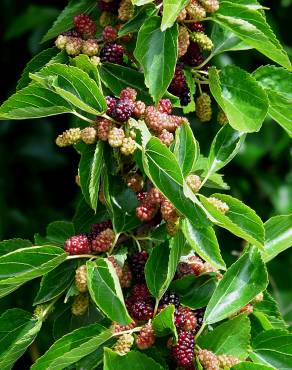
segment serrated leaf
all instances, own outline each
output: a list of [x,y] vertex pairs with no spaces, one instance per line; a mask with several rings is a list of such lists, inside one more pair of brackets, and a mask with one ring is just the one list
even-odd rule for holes
[[268,112],[268,100],[264,91],[255,79],[247,72],[234,65],[227,65],[221,70],[219,74],[215,67],[210,68],[209,73],[210,90],[217,102],[225,113],[231,126],[235,129],[242,132],[254,132],[259,130]]
[[264,227],[262,221],[256,213],[250,208],[239,200],[228,195],[218,194],[216,193],[211,196],[214,197],[226,203],[230,210],[225,214],[223,214],[219,211],[202,195],[199,196],[204,206],[214,219],[215,224],[228,230],[235,235],[242,238],[255,245],[262,248],[264,243]]
[[126,232],[135,228],[140,224],[140,220],[136,216],[136,207],[139,205],[136,194],[125,184],[125,182],[118,177],[111,176],[109,179],[110,186],[109,187],[109,197],[111,205],[112,218],[114,229],[116,233]]
[[168,28],[173,26],[179,13],[185,8],[188,3],[188,0],[163,0],[163,13],[161,26],[161,30],[164,31]]
[[91,207],[96,212],[98,201],[99,187],[100,177],[102,169],[103,163],[103,153],[104,143],[99,140],[96,144],[88,145],[83,143],[80,150],[81,154],[81,160],[80,158],[79,168],[80,184],[83,195],[86,201]]
[[50,60],[58,54],[60,54],[60,50],[59,50],[55,47],[51,47],[53,48],[46,49],[42,51],[31,59],[29,63],[26,66],[22,73],[21,77],[18,82],[17,85],[16,89],[19,90],[27,86],[30,82],[29,73],[32,73],[37,71],[43,67],[45,65],[50,62]]
[[186,196],[185,192],[189,189],[184,188],[184,181],[180,167],[173,153],[164,145],[163,145],[159,139],[152,137],[147,143],[143,142],[144,148],[142,152],[144,169],[148,176],[157,188],[168,198],[178,211],[193,222],[199,221],[204,224],[209,223],[199,207],[195,204],[191,190],[190,189]]
[[45,42],[57,36],[61,33],[70,29],[73,27],[73,20],[74,16],[83,13],[88,13],[92,11],[96,6],[96,1],[90,0],[71,0],[65,9],[61,12],[59,16],[52,26],[43,38],[41,42]]
[[71,261],[67,261],[58,266],[54,269],[42,277],[39,290],[33,304],[36,305],[46,302],[58,296],[66,290],[70,286],[74,279],[75,275],[75,271],[77,267],[77,261],[73,260]]
[[54,243],[54,245],[58,246],[63,247],[65,241],[70,237],[74,235],[75,235],[75,230],[74,225],[72,222],[62,221],[54,221],[48,225],[46,230],[47,234],[46,239],[50,242]]
[[90,59],[87,55],[83,54],[81,54],[70,60],[70,64],[86,72],[89,76],[91,78],[96,82],[100,89],[101,91],[101,82],[98,70],[92,63]]
[[18,120],[38,118],[72,112],[73,108],[70,103],[54,92],[49,90],[37,83],[33,83],[28,86],[20,90],[3,103],[0,109],[0,120],[13,119]]
[[133,87],[137,92],[137,98],[143,101],[147,104],[152,104],[152,100],[145,85],[144,80],[144,75],[141,73],[131,68],[110,63],[102,63],[98,70],[99,70],[100,76],[103,83],[115,96],[119,96],[121,90],[127,87]]
[[183,305],[188,307],[192,309],[196,309],[204,307],[207,305],[217,285],[216,273],[210,273],[208,274],[203,274],[198,277],[194,275],[189,275],[182,277],[184,278],[174,280],[171,284],[170,288],[174,290],[180,297],[180,301]]
[[213,140],[211,145],[210,152],[208,158],[208,170],[207,177],[209,178],[211,174],[215,173],[229,163],[236,155],[239,151],[244,140],[246,136],[244,133],[233,130],[229,125],[225,125],[225,126],[221,128]]
[[21,248],[31,247],[32,245],[32,244],[29,240],[18,238],[13,238],[15,239],[4,240],[0,242],[0,256],[4,255],[11,252]]
[[185,123],[179,127],[176,131],[175,142],[174,153],[181,169],[182,173],[184,177],[188,176],[192,169],[199,156],[200,148],[199,150],[199,145],[193,134],[192,130],[188,124]]
[[35,74],[30,74],[30,77],[40,83],[58,93],[63,98],[69,102],[69,103],[77,108],[94,115],[100,114],[102,112],[106,111],[106,101],[95,80],[89,77],[87,73],[77,67],[64,65],[62,64],[56,63],[47,66]]
[[253,247],[246,252],[232,265],[228,269],[219,283],[214,293],[209,302],[205,312],[204,321],[208,324],[215,323],[224,319],[239,311],[242,307],[252,300],[257,294],[265,290],[268,282],[267,271],[261,257],[260,253],[257,248]]
[[0,257],[0,288],[8,284],[22,284],[37,277],[41,276],[55,268],[65,260],[67,256],[63,249],[57,247],[47,246],[43,246],[41,247],[30,247],[17,250]]
[[233,356],[240,359],[244,359],[248,356],[249,352],[248,352],[250,344],[250,332],[251,328],[249,318],[245,315],[240,315],[216,327],[205,335],[198,336],[197,343],[201,348],[207,349],[211,351],[217,355],[228,355]]
[[283,68],[272,66],[263,66],[256,70],[253,74],[256,79],[265,90],[269,100],[269,107],[268,114],[286,130],[290,137],[292,137],[292,73],[288,71]]
[[154,13],[158,11],[154,5],[155,4],[150,4],[143,7],[137,11],[133,18],[132,18],[126,23],[121,27],[118,33],[119,37],[121,37],[130,33],[133,33],[138,32],[143,23],[147,21],[148,17],[152,15]]
[[78,329],[66,335],[55,342],[43,356],[42,356],[32,365],[31,370],[61,370],[74,363],[96,350],[99,347],[104,345],[111,338],[113,334],[110,329],[106,329],[102,326],[98,324],[94,324],[89,326]]
[[281,215],[270,218],[264,225],[265,229],[265,241],[264,245],[263,258],[265,262],[268,262],[274,258],[280,253],[292,246],[292,214],[290,215]]
[[0,318],[0,330],[1,334],[0,339],[0,366],[1,370],[10,370],[19,357],[20,358],[29,346],[34,340],[42,325],[42,322],[36,319],[29,313],[21,309],[14,308],[16,309],[11,309],[4,312]]
[[252,346],[253,352],[249,354],[251,358],[254,362],[258,362],[266,365],[270,365],[274,367],[278,370],[287,370],[291,368],[292,358],[292,334],[288,334],[286,331],[276,330],[269,330],[261,333],[253,340]]
[[267,23],[263,15],[258,11],[245,6],[241,4],[237,4],[233,2],[225,1],[221,1],[219,10],[211,16],[213,20],[225,28],[229,29],[248,45],[253,47],[272,60],[289,69],[291,68],[291,64],[287,55],[281,46],[273,32]]
[[182,229],[187,241],[189,244],[199,256],[208,262],[214,267],[218,269],[225,270],[226,266],[224,261],[221,256],[220,249],[215,232],[211,226],[207,227],[199,227],[194,223],[190,222],[189,220],[185,219],[182,223]]
[[157,314],[154,318],[152,322],[152,326],[157,337],[162,337],[171,334],[177,339],[177,331],[174,322],[174,316],[175,306],[171,304],[167,306]]
[[132,322],[132,320],[127,311],[124,301],[122,292],[118,278],[114,269],[111,263],[105,259],[101,258],[94,262],[88,261],[87,264],[87,279],[88,287],[91,297],[100,310],[113,321],[115,321],[123,325],[126,325]]
[[211,52],[214,56],[222,53],[228,51],[232,51],[247,50],[251,48],[251,47],[245,44],[242,40],[229,30],[223,27],[219,26],[219,24],[214,23],[212,27],[212,31],[210,37],[213,43],[213,48]]
[[123,356],[118,355],[117,353],[107,347],[104,352],[104,365],[103,370],[119,370],[123,369],[140,370],[163,370],[163,367],[151,358],[144,354],[140,352],[135,351],[131,351],[127,354]]
[[178,262],[183,250],[184,243],[185,243],[183,235],[180,231],[171,240],[170,243],[161,244],[153,248],[145,266],[145,275],[146,281],[148,288],[151,293],[156,299],[160,299],[163,295],[167,289],[173,278],[175,274]]
[[149,89],[149,92],[155,102],[157,102],[165,93],[173,77],[177,58],[177,49],[178,27],[175,25],[163,32],[160,30],[161,18],[157,16],[153,16],[147,20],[140,29],[138,34],[136,48],[134,52],[135,57],[141,65],[144,71],[146,85]]
[[256,364],[251,362],[242,362],[232,367],[232,370],[276,370],[275,368],[260,364]]

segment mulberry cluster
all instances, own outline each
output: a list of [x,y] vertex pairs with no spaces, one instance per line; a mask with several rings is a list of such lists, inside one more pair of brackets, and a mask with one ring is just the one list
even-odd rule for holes
[[82,265],[78,267],[75,273],[75,284],[77,289],[80,293],[84,293],[87,292],[88,289],[87,284],[87,269],[86,265]]
[[134,339],[132,335],[127,333],[120,336],[115,345],[113,348],[114,351],[120,355],[125,355],[129,352],[130,352],[132,346],[134,342]]
[[72,314],[76,316],[80,316],[84,315],[87,311],[89,306],[89,298],[88,294],[79,294],[78,296],[74,297],[73,304],[72,302],[71,310]]
[[152,324],[147,324],[143,326],[139,334],[137,335],[136,342],[137,347],[141,350],[144,350],[150,348],[155,342],[155,338],[154,331],[151,325]]
[[64,248],[66,252],[72,255],[88,254],[95,253],[100,253],[105,252],[111,247],[113,242],[115,238],[115,235],[112,229],[112,225],[110,221],[106,221],[98,224],[93,225],[90,233],[86,234],[82,234],[73,236],[66,240],[64,244]]
[[220,213],[224,214],[228,212],[229,210],[229,206],[224,202],[214,197],[209,197],[208,200],[208,202],[214,206]]
[[220,368],[220,363],[216,355],[212,352],[208,350],[204,349],[200,349],[198,355],[199,360],[204,369],[205,370],[219,370]]
[[171,353],[173,358],[177,365],[184,368],[192,365],[193,364],[194,354],[194,349],[195,343],[194,336],[192,332],[184,331],[183,330],[178,333],[178,340],[176,344],[177,345],[172,346],[172,348]]

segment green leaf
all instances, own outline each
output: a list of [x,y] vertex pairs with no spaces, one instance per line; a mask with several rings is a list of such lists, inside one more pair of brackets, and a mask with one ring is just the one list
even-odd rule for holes
[[264,88],[269,100],[269,107],[268,114],[286,130],[290,137],[292,137],[292,73],[282,68],[277,67],[273,66],[263,66],[256,70],[253,74],[256,79],[260,84]]
[[71,261],[67,261],[63,263],[57,267],[53,270],[43,276],[41,281],[39,290],[33,304],[36,305],[46,302],[58,296],[62,293],[68,288],[69,288],[74,279],[75,275],[75,271],[77,267],[77,261],[73,260]]
[[252,344],[253,352],[249,355],[254,362],[258,362],[266,365],[270,365],[274,367],[278,370],[287,370],[291,368],[292,358],[292,334],[288,334],[287,332],[279,330],[269,330],[261,333],[255,338]]
[[106,101],[96,82],[90,78],[88,74],[82,70],[76,67],[57,63],[47,66],[35,74],[30,74],[31,78],[51,89],[58,93],[59,95],[77,108],[94,115],[100,114],[102,112],[106,111]]
[[138,205],[138,201],[135,193],[127,186],[123,180],[118,177],[111,176],[109,179],[110,186],[109,187],[109,194],[111,206],[113,226],[116,233],[126,232],[135,228],[140,224],[140,220],[136,216],[136,208]]
[[168,243],[161,244],[153,248],[145,266],[145,275],[146,281],[148,288],[151,293],[156,299],[160,299],[163,295],[174,277],[179,259],[182,253],[185,241],[183,236],[181,232],[179,232],[171,239],[170,244]]
[[15,239],[4,240],[0,242],[0,256],[4,255],[11,252],[21,248],[32,247],[32,243],[28,240],[23,239],[19,238],[13,238]]
[[250,321],[246,315],[240,315],[216,327],[205,335],[198,336],[197,343],[201,348],[207,349],[213,352],[217,355],[221,355],[223,354],[233,356],[240,359],[244,359],[248,356],[249,352],[248,353],[250,342],[250,330],[251,332]]
[[143,101],[147,104],[152,104],[152,100],[145,85],[144,80],[144,75],[141,73],[131,68],[110,63],[101,63],[103,64],[99,67],[99,71],[101,79],[104,84],[115,96],[119,96],[121,90],[126,87],[130,87],[134,88],[137,92],[137,98]]
[[107,330],[99,324],[95,324],[78,329],[66,335],[54,343],[45,354],[41,357],[32,365],[31,370],[61,370],[74,363],[91,353],[101,346],[102,346],[111,338],[113,334],[111,330]]
[[268,100],[264,91],[257,81],[247,72],[234,65],[227,65],[219,73],[215,67],[210,68],[209,75],[210,87],[212,94],[225,113],[231,126],[238,131],[247,132],[254,132],[259,130],[268,112]]
[[212,41],[214,46],[211,53],[215,56],[216,55],[220,54],[227,51],[233,51],[246,50],[251,48],[251,47],[247,45],[239,38],[233,33],[229,30],[214,23],[212,29],[211,35],[210,37]]
[[232,367],[232,370],[274,370],[276,369],[265,365],[252,363],[253,362],[242,362]]
[[73,27],[73,20],[74,16],[83,13],[90,13],[96,6],[96,1],[90,0],[71,0],[65,9],[61,12],[59,16],[50,29],[43,38],[41,42],[45,42],[57,36],[61,33],[70,29]]
[[263,15],[258,11],[249,8],[243,5],[227,1],[221,1],[219,10],[212,15],[212,19],[223,27],[228,29],[231,31],[248,45],[253,47],[266,56],[277,63],[289,69],[291,68],[291,64],[287,55],[283,49],[267,23]]
[[206,224],[206,217],[190,197],[194,195],[189,189],[188,198],[185,194],[184,181],[180,167],[173,153],[157,138],[152,137],[146,144],[143,141],[144,148],[142,152],[143,157],[144,169],[155,186],[168,198],[178,211],[193,222],[199,221]]
[[94,262],[88,261],[87,264],[87,271],[88,287],[91,297],[95,303],[100,309],[106,315],[113,321],[115,321],[123,325],[126,325],[132,322],[132,320],[129,315],[125,306],[122,292],[119,281],[113,266],[110,262],[105,259],[101,258]]
[[236,155],[239,151],[244,140],[246,136],[244,133],[233,130],[229,125],[225,125],[225,126],[221,128],[215,137],[211,145],[210,152],[208,158],[208,172],[207,177],[216,172],[222,168],[230,162]]
[[192,130],[188,124],[184,123],[176,130],[174,153],[181,169],[182,173],[184,177],[188,176],[197,160],[199,156],[200,148],[199,150],[199,145],[193,134]]
[[185,115],[196,111],[196,106],[194,98],[196,91],[196,84],[191,71],[188,69],[184,69],[183,71],[189,91],[190,95],[190,99],[189,103],[185,106],[183,106],[183,112]]
[[185,8],[188,3],[188,0],[163,0],[163,13],[161,26],[161,30],[164,31],[168,28],[173,26],[179,13]]
[[121,27],[118,33],[119,37],[121,37],[130,33],[134,33],[139,31],[140,27],[147,21],[148,17],[152,15],[153,13],[157,12],[156,8],[153,4],[149,4],[139,9],[135,16],[132,18],[125,24]]
[[8,100],[4,102],[0,108],[0,120],[13,119],[17,120],[38,118],[66,113],[71,113],[73,109],[69,102],[68,102],[56,93],[51,91],[37,83],[33,83],[28,86],[20,90],[9,98]]
[[175,25],[163,32],[160,29],[161,18],[157,16],[152,16],[142,26],[139,31],[137,41],[136,48],[134,54],[136,58],[143,68],[145,76],[145,82],[154,101],[157,102],[165,93],[173,77],[177,58],[177,49],[178,27]]
[[107,347],[104,352],[104,365],[103,370],[119,370],[123,369],[140,370],[163,370],[163,367],[151,358],[140,352],[135,351],[131,351],[127,354],[123,356],[118,355],[117,353]]
[[152,2],[154,0],[132,0],[132,3],[137,6],[141,6]]
[[281,215],[270,218],[264,225],[265,229],[265,241],[264,245],[263,258],[265,262],[268,262],[274,258],[280,253],[292,246],[292,214],[288,215]]
[[268,282],[267,273],[265,266],[261,258],[260,253],[257,248],[253,247],[246,252],[228,269],[219,283],[214,293],[209,302],[205,312],[204,321],[208,324],[215,323],[224,319],[239,311],[244,306],[249,302],[259,293],[265,290]]
[[264,241],[264,227],[262,221],[256,213],[250,208],[239,200],[228,195],[218,194],[216,193],[211,196],[214,197],[226,203],[230,210],[225,214],[223,214],[219,211],[202,195],[200,195],[200,199],[206,209],[214,219],[215,224],[228,230],[235,235],[242,238],[255,245],[262,248]]
[[223,270],[227,269],[225,263],[221,256],[220,249],[215,232],[211,226],[207,227],[199,227],[194,223],[190,222],[189,220],[185,219],[182,223],[182,229],[185,236],[189,244],[199,256],[208,262],[214,267]]
[[19,90],[27,86],[30,82],[29,73],[32,73],[37,71],[52,60],[52,58],[59,54],[61,54],[59,50],[55,47],[53,47],[42,51],[31,59],[29,63],[26,66],[22,73],[22,75],[17,84],[17,85],[16,89]]
[[98,202],[99,186],[101,172],[103,164],[103,153],[104,143],[99,140],[96,144],[88,145],[82,145],[81,153],[81,157],[79,165],[80,184],[83,195],[86,201],[91,207],[96,212]]
[[188,275],[180,279],[177,279],[172,282],[170,287],[180,296],[180,301],[183,305],[188,307],[192,309],[196,309],[204,307],[207,305],[217,285],[216,273],[210,273],[208,274],[203,274],[198,277],[194,275]]
[[65,241],[72,236],[75,235],[75,230],[74,225],[72,222],[62,221],[55,221],[51,223],[50,223],[47,228],[47,237],[46,235],[47,240],[57,246],[63,247]]
[[0,257],[0,292],[2,287],[8,284],[22,284],[37,277],[41,276],[55,268],[65,260],[67,256],[63,249],[57,247],[47,246],[40,247],[30,247],[17,250]]
[[177,339],[177,331],[174,322],[174,316],[175,306],[171,304],[167,306],[157,314],[154,318],[152,322],[152,326],[157,337],[162,337],[171,334]]
[[0,339],[0,366],[1,370],[10,370],[13,366],[17,359],[21,357],[28,347],[31,345],[40,329],[41,329],[42,323],[36,319],[32,317],[32,315],[24,310],[15,308],[5,311],[0,318],[0,330],[1,334]]
[[101,82],[98,70],[92,63],[90,59],[87,55],[83,54],[81,54],[70,60],[70,64],[86,72],[89,76],[91,78],[97,83],[99,87],[101,86]]

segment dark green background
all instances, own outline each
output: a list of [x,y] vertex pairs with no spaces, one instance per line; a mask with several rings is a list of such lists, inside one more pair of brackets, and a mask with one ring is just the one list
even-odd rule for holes
[[[70,220],[73,215],[79,189],[75,184],[75,179],[78,157],[72,148],[62,149],[55,146],[54,141],[56,136],[69,126],[69,116],[63,116],[32,121],[0,121],[0,240],[14,237],[33,238],[34,232],[44,232],[46,225],[51,221],[65,219]],[[241,153],[224,169],[225,179],[231,187],[231,193],[255,209],[265,222],[272,215],[292,213],[292,191],[291,142],[287,134],[274,122],[267,120],[259,133],[249,135]],[[24,67],[31,57],[43,49],[52,45],[52,43],[42,44],[38,43],[67,1],[48,0],[41,2],[2,0],[0,4],[1,58],[1,77],[0,102],[4,100],[15,91],[16,83]],[[275,261],[269,264],[271,288],[287,321],[292,324],[292,296],[291,291],[292,271],[292,257],[288,250]],[[267,14],[268,21],[291,56],[291,40],[292,0],[262,1],[265,6],[272,8]],[[260,65],[270,63],[253,50],[225,55],[215,62],[219,64],[234,63],[252,72]],[[195,133],[199,140],[203,151],[207,150],[218,127],[214,124],[205,124],[195,128]],[[25,297],[19,292],[13,293],[13,299],[9,298],[1,301],[0,313],[9,307],[24,307],[30,310],[31,299],[26,290]],[[225,252],[225,259],[230,262],[235,255],[231,251],[241,250],[238,240],[221,231],[220,238],[222,248]],[[24,369],[28,366],[25,358],[15,368]],[[41,336],[40,348],[41,352],[50,338],[44,341]],[[37,288],[37,284],[32,284],[31,295]]]

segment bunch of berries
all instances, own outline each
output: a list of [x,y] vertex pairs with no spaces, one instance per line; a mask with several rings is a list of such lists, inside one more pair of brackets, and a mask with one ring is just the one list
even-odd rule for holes
[[65,241],[64,246],[65,251],[71,255],[77,255],[86,254],[99,253],[106,252],[111,247],[115,237],[114,231],[112,230],[111,221],[93,225],[91,233],[76,235],[71,237]]

